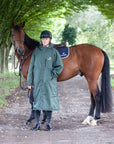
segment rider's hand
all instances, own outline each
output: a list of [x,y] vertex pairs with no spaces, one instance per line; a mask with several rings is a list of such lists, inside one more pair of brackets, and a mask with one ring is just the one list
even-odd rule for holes
[[31,90],[31,87],[33,86],[28,86],[28,89]]

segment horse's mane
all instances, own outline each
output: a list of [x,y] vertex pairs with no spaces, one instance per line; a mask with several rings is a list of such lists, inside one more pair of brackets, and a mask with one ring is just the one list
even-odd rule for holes
[[[33,39],[32,39],[24,32],[25,33],[24,38],[24,42],[28,47],[30,49],[35,49],[37,45],[38,46],[41,44],[39,42]],[[16,31],[20,32],[21,28],[19,25],[15,25],[14,30],[18,30]]]
[[24,43],[30,48],[28,49],[35,49],[37,45],[38,46],[41,44],[39,42],[33,39],[32,39],[25,33],[24,39]]

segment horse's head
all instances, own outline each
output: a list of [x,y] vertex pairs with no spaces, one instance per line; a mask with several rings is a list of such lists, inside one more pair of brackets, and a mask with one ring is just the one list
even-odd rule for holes
[[12,44],[14,45],[15,53],[16,51],[18,55],[24,55],[24,36],[25,34],[23,28],[25,24],[26,23],[22,23],[19,27],[19,25],[15,25],[13,21],[12,26],[13,30],[12,31]]

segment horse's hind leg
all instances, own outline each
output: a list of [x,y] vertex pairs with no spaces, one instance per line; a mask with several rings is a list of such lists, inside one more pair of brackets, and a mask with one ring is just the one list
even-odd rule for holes
[[91,94],[91,104],[89,114],[87,118],[81,123],[84,124],[91,124],[89,123],[93,120],[94,114],[95,104],[95,100],[92,93]]
[[91,94],[91,104],[89,113],[90,114],[88,115],[93,117],[94,115],[95,104],[95,100],[92,93]]
[[98,86],[96,92],[95,97],[95,101],[96,109],[94,118],[91,122],[90,125],[94,125],[93,126],[97,125],[97,120],[100,119],[100,102],[101,94],[98,88]]
[[[84,121],[83,124],[97,125],[97,121],[100,117],[100,92],[97,85],[97,80],[89,80],[91,81],[87,80],[88,82],[89,87],[91,94],[91,105],[89,115]],[[95,106],[96,106],[96,110],[94,119],[93,120]]]
[[95,120],[101,119],[100,118],[100,106],[101,92],[99,90],[98,86],[97,89],[95,97],[96,107]]
[[91,122],[90,125],[94,125],[92,126],[97,125],[97,120],[100,119],[100,104],[101,94],[97,85],[96,84],[95,92],[93,92],[93,94],[94,96],[96,109],[94,118]]

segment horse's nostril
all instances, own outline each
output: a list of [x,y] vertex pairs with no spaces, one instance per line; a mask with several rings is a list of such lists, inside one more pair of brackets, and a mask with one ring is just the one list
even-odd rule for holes
[[24,53],[24,49],[23,48],[22,53]]
[[17,49],[17,52],[20,56],[21,54],[21,50],[19,49]]
[[17,53],[20,55],[22,55],[24,53],[24,49],[17,49]]
[[18,49],[18,53],[20,53],[20,49]]

